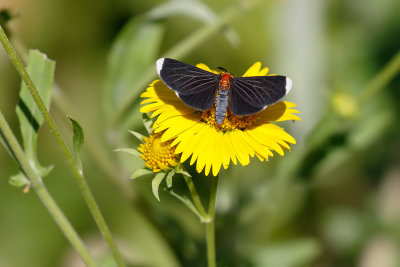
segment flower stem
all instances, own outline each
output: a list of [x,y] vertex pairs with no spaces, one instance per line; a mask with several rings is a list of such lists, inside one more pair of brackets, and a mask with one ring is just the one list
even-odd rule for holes
[[80,190],[103,237],[107,242],[119,267],[125,266],[125,265],[105,221],[88,185],[81,169],[73,157],[61,135],[54,122],[47,110],[34,84],[22,63],[4,32],[2,27],[0,25],[0,40],[10,58],[11,61],[29,90],[43,117],[60,147],[70,166],[71,167]]
[[208,222],[210,221],[210,217],[209,216],[206,212],[202,204],[199,196],[196,189],[194,184],[193,181],[190,176],[183,174],[184,179],[188,187],[195,206],[197,211],[201,217],[202,222]]
[[205,223],[207,224],[205,225],[206,231],[207,253],[207,255],[208,267],[215,267],[216,265],[215,240],[215,225],[214,221],[215,215],[215,207],[217,191],[219,178],[219,175],[213,178],[212,179],[212,184],[209,203],[208,216],[210,217],[210,221]]
[[364,90],[362,95],[361,95],[360,99],[362,102],[367,100],[371,97],[391,81],[396,75],[400,70],[400,51],[398,51],[395,55],[383,68],[378,74],[374,76],[374,77]]
[[6,142],[13,155],[18,162],[25,175],[28,177],[35,191],[46,208],[64,234],[77,251],[87,266],[96,266],[95,261],[89,253],[83,242],[75,230],[56,203],[47,190],[40,177],[30,165],[24,153],[15,136],[11,130],[1,111],[0,112],[0,128]]

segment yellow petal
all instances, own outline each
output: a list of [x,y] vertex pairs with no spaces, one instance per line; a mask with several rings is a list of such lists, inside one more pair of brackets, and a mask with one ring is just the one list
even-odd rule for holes
[[[224,133],[223,135],[222,133],[220,142],[221,144],[221,150],[222,164],[225,170],[226,169],[229,167],[229,166],[231,158],[231,152],[230,143],[229,145],[227,141],[228,139],[227,137]],[[235,159],[236,161],[236,157],[233,156]],[[236,166],[236,163],[235,164]]]
[[207,141],[208,131],[208,125],[205,125],[204,123],[204,127],[202,127],[201,131],[197,133],[196,139],[195,139],[197,143],[196,150],[194,150],[191,158],[190,165],[193,165],[200,153],[203,148],[206,141]]
[[[175,117],[171,117],[169,120],[168,118],[168,123],[169,124],[165,123],[156,128],[155,133],[160,132],[164,130],[166,130],[163,134],[161,141],[164,142],[166,141],[174,138],[181,133],[187,130],[193,126],[199,121],[195,118],[188,116],[179,116]],[[173,125],[173,128],[168,126]]]
[[[214,149],[216,146],[217,145],[216,134],[212,134],[209,138],[207,148],[207,152],[203,154],[207,154],[207,156],[205,160],[205,174],[207,177],[210,172],[214,159],[215,159],[216,149]],[[200,161],[200,156],[199,156],[197,165]]]
[[266,76],[269,70],[267,67],[263,67],[265,68],[261,69],[257,76]]
[[243,77],[258,76],[260,76],[257,74],[259,74],[261,66],[261,62],[257,62],[253,64],[243,75]]
[[284,153],[282,149],[278,143],[276,143],[276,137],[269,134],[267,130],[262,128],[263,127],[257,127],[250,130],[247,130],[247,133],[251,136],[257,141],[266,146],[276,151],[281,155]]
[[[208,173],[211,167],[211,162],[213,158],[214,152],[213,146],[215,145],[215,138],[216,129],[212,128],[207,125],[205,128],[206,130],[204,135],[200,141],[201,145],[200,149],[198,149],[197,164],[196,170],[197,169],[199,173],[205,166],[206,168],[206,175],[208,175]],[[196,152],[194,155],[197,154]]]
[[280,121],[293,120],[300,120],[300,118],[295,115],[292,114],[295,113],[299,113],[299,111],[290,108],[295,106],[293,103],[285,101],[281,101],[269,106],[261,112],[259,114],[262,122]]
[[259,128],[263,131],[269,135],[274,136],[280,139],[289,143],[296,144],[296,140],[290,135],[284,131],[285,130],[276,125],[269,123],[270,124],[265,124],[260,127]]
[[158,109],[158,108],[162,106],[162,104],[158,103],[154,103],[147,105],[140,108],[140,112],[143,113],[153,112],[153,111]]
[[[181,162],[183,162],[187,160],[198,148],[199,144],[198,140],[199,138],[199,134],[193,134],[192,131],[187,131],[184,138],[181,138],[182,140],[179,144],[176,149],[176,153],[182,153],[181,158]],[[195,132],[198,133],[199,131]]]
[[197,66],[195,67],[201,68],[199,69],[207,70],[205,71],[216,73],[214,74],[219,74],[219,72],[215,70],[210,69],[208,66],[203,63],[199,63],[195,65]]
[[217,176],[220,170],[221,166],[221,165],[226,157],[226,154],[223,139],[224,137],[222,132],[217,132],[217,134],[215,140],[216,140],[215,144],[215,148],[214,150],[215,152],[212,164],[212,172],[214,176]]
[[208,66],[203,63],[200,63],[196,64],[196,67],[207,71],[211,72],[211,70]]
[[255,139],[246,131],[242,133],[243,137],[243,138],[246,142],[255,152],[255,153],[258,157],[267,158],[272,155],[272,152],[266,146],[261,143],[260,143]]
[[242,165],[244,166],[249,164],[249,156],[248,149],[244,146],[240,137],[237,132],[238,131],[231,131],[233,132],[229,132],[229,134],[232,146],[236,156]]

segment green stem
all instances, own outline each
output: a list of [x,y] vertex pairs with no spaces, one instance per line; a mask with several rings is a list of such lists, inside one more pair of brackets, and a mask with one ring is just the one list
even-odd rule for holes
[[367,100],[375,94],[380,90],[393,79],[400,70],[400,51],[398,51],[395,55],[390,61],[390,62],[386,64],[382,70],[376,75],[374,77],[371,81],[363,91],[362,95],[360,97],[361,102],[363,102]]
[[79,166],[69,150],[54,122],[47,110],[33,82],[4,32],[0,25],[0,40],[3,45],[13,64],[29,90],[40,111],[50,130],[54,136],[69,164],[72,169],[80,190],[104,239],[105,239],[108,244],[117,263],[120,267],[125,265],[104,219],[98,206],[84,177],[83,172],[78,166]]
[[195,206],[197,211],[199,214],[202,221],[203,222],[207,223],[210,221],[210,217],[206,212],[202,204],[199,196],[196,189],[192,179],[191,177],[184,174],[183,175],[184,179],[188,187]]
[[56,203],[47,190],[40,177],[31,166],[17,140],[6,121],[1,111],[0,112],[0,128],[3,134],[4,140],[8,145],[14,156],[25,174],[29,179],[32,185],[32,186],[42,202],[61,230],[80,255],[84,262],[89,266],[96,266],[95,261],[89,253],[83,242],[61,210]]
[[[195,32],[165,53],[162,57],[176,58],[177,59],[181,58],[188,54],[205,41],[224,27],[231,20],[241,14],[245,8],[252,6],[250,3],[247,7],[242,7],[239,2],[224,11],[224,12],[215,23],[209,24],[206,25]],[[112,120],[112,124],[116,125],[126,117],[128,117],[132,105],[136,100],[141,90],[132,90],[130,95],[125,96],[125,101],[121,103]],[[131,86],[134,88],[145,88],[156,76],[156,71],[155,66],[151,66],[146,71],[136,83]]]
[[208,266],[209,267],[216,267],[215,239],[215,207],[217,191],[219,178],[219,175],[213,178],[212,179],[212,184],[210,196],[208,215],[210,217],[210,221],[206,223],[205,227],[206,229],[207,254]]

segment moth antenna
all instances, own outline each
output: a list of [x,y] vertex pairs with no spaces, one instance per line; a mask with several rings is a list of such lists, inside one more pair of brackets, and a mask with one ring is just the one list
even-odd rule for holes
[[228,73],[228,72],[225,68],[221,67],[218,67],[216,68],[226,73]]
[[232,73],[228,72],[225,68],[221,67],[218,67],[216,68],[220,70],[224,73],[228,73],[233,77],[234,77],[236,76]]

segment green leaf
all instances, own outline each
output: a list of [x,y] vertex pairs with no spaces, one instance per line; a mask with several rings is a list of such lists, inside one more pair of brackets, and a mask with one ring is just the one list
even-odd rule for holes
[[116,109],[125,99],[127,94],[133,90],[139,92],[145,88],[132,88],[135,83],[151,65],[155,65],[156,56],[158,55],[164,28],[159,22],[145,20],[143,17],[135,17],[127,23],[117,37],[111,49],[108,61],[108,66],[103,91],[104,106],[107,115],[111,117]]
[[45,177],[50,173],[54,166],[52,165],[46,167],[42,167],[38,170],[37,170],[39,174],[41,177]]
[[68,116],[68,117],[72,124],[73,130],[73,147],[75,155],[76,158],[80,168],[82,169],[82,163],[80,157],[80,151],[81,147],[84,142],[84,133],[82,128],[80,124],[74,119]]
[[[169,17],[175,17],[178,15],[182,15],[192,19],[200,21],[204,23],[212,24],[216,22],[218,18],[217,14],[205,4],[203,2],[195,0],[171,0],[158,5],[149,12],[147,13],[147,17],[153,20],[158,20],[163,19]],[[237,46],[239,43],[239,38],[237,34],[231,27],[227,26],[222,30],[225,36],[231,43],[233,45]]]
[[185,196],[181,196],[173,191],[174,190],[167,190],[170,194],[180,201],[186,206],[202,221],[204,220],[204,219],[198,211],[191,200]]
[[192,177],[190,174],[183,169],[183,165],[182,164],[178,164],[175,168],[175,172],[178,173],[183,174],[181,175],[185,175],[189,177]]
[[[19,120],[23,142],[23,146],[26,156],[30,159],[36,159],[36,151],[37,131],[43,122],[43,118],[26,85],[22,81],[19,98],[19,102],[16,111]],[[48,110],[49,109],[51,98],[51,92],[55,67],[55,62],[48,59],[46,55],[36,50],[29,50],[29,58],[27,70],[39,93]]]
[[151,135],[153,131],[152,130],[151,128],[153,124],[153,122],[149,115],[144,113],[143,115],[142,113],[142,116],[143,124],[145,128],[148,133],[148,135]]
[[152,190],[153,194],[158,201],[160,201],[159,194],[159,187],[162,181],[166,175],[164,172],[160,172],[153,178],[152,183]]
[[154,172],[150,170],[146,169],[139,169],[137,170],[132,174],[130,178],[134,179],[142,177],[146,175],[153,174],[154,174]]
[[[22,82],[19,97],[19,102],[16,111],[19,121],[24,151],[26,156],[38,173],[43,174],[48,174],[53,167],[45,167],[41,166],[37,158],[37,136],[39,128],[43,122],[43,118],[25,83]],[[47,56],[36,50],[30,50],[27,70],[39,93],[48,110],[49,109],[51,98],[51,92],[53,81],[55,66],[55,62],[47,58]]]
[[143,135],[137,132],[130,130],[129,129],[129,133],[130,133],[134,136],[141,142],[143,143],[144,141],[142,140],[144,140],[143,136],[144,137]]
[[166,183],[168,188],[171,188],[172,186],[172,179],[175,174],[175,170],[173,168],[172,170],[168,172],[168,174],[166,178]]
[[21,172],[17,174],[12,176],[9,178],[9,182],[12,186],[19,187],[23,187],[27,186],[30,182],[29,181],[26,177],[22,172]]
[[117,152],[122,152],[127,153],[133,155],[137,157],[140,157],[140,152],[137,151],[137,150],[129,148],[121,148],[113,150]]

